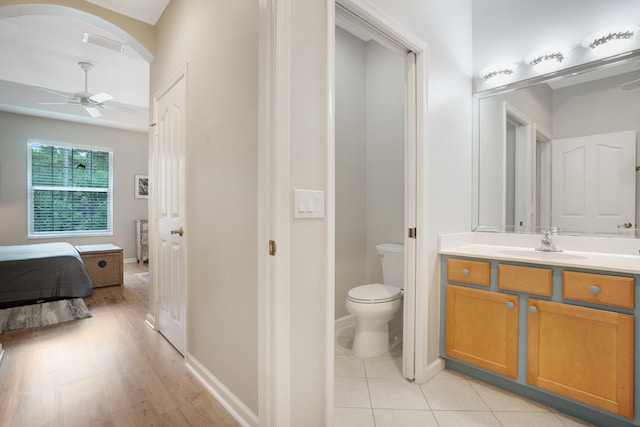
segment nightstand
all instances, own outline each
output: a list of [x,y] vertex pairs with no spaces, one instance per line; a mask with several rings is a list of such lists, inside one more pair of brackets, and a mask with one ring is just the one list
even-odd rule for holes
[[95,244],[93,245],[80,245],[76,247],[92,280],[94,288],[108,286],[123,284],[123,249],[113,244]]

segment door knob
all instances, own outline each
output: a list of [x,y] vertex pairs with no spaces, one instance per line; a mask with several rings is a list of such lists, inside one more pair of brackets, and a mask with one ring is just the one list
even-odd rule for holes
[[180,229],[175,230],[171,230],[170,234],[173,235],[178,234],[179,236],[183,236],[184,232],[183,227],[178,228]]
[[617,228],[624,228],[628,229],[632,227],[633,225],[632,223],[628,222],[625,223],[617,226]]

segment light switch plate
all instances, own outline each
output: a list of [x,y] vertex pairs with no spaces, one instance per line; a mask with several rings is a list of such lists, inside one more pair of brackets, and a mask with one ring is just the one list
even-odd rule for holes
[[294,189],[294,198],[293,202],[294,212],[294,219],[311,219],[324,218],[325,212],[324,205],[325,207],[325,201],[324,199],[325,195],[324,191],[312,190]]

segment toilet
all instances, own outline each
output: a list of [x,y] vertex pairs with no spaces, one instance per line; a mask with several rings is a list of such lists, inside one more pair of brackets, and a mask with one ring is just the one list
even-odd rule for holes
[[402,305],[402,301],[404,278],[404,245],[384,243],[376,246],[382,264],[383,284],[368,284],[355,287],[349,290],[345,305],[348,312],[356,318],[356,326],[352,351],[353,355],[360,358],[368,358],[378,356],[387,352],[389,348],[389,323]]

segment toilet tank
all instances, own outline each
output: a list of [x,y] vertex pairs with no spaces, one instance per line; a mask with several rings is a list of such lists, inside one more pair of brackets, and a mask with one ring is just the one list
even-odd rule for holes
[[382,265],[383,279],[383,284],[388,285],[395,286],[400,288],[404,288],[404,246],[400,244],[383,243],[376,246]]

